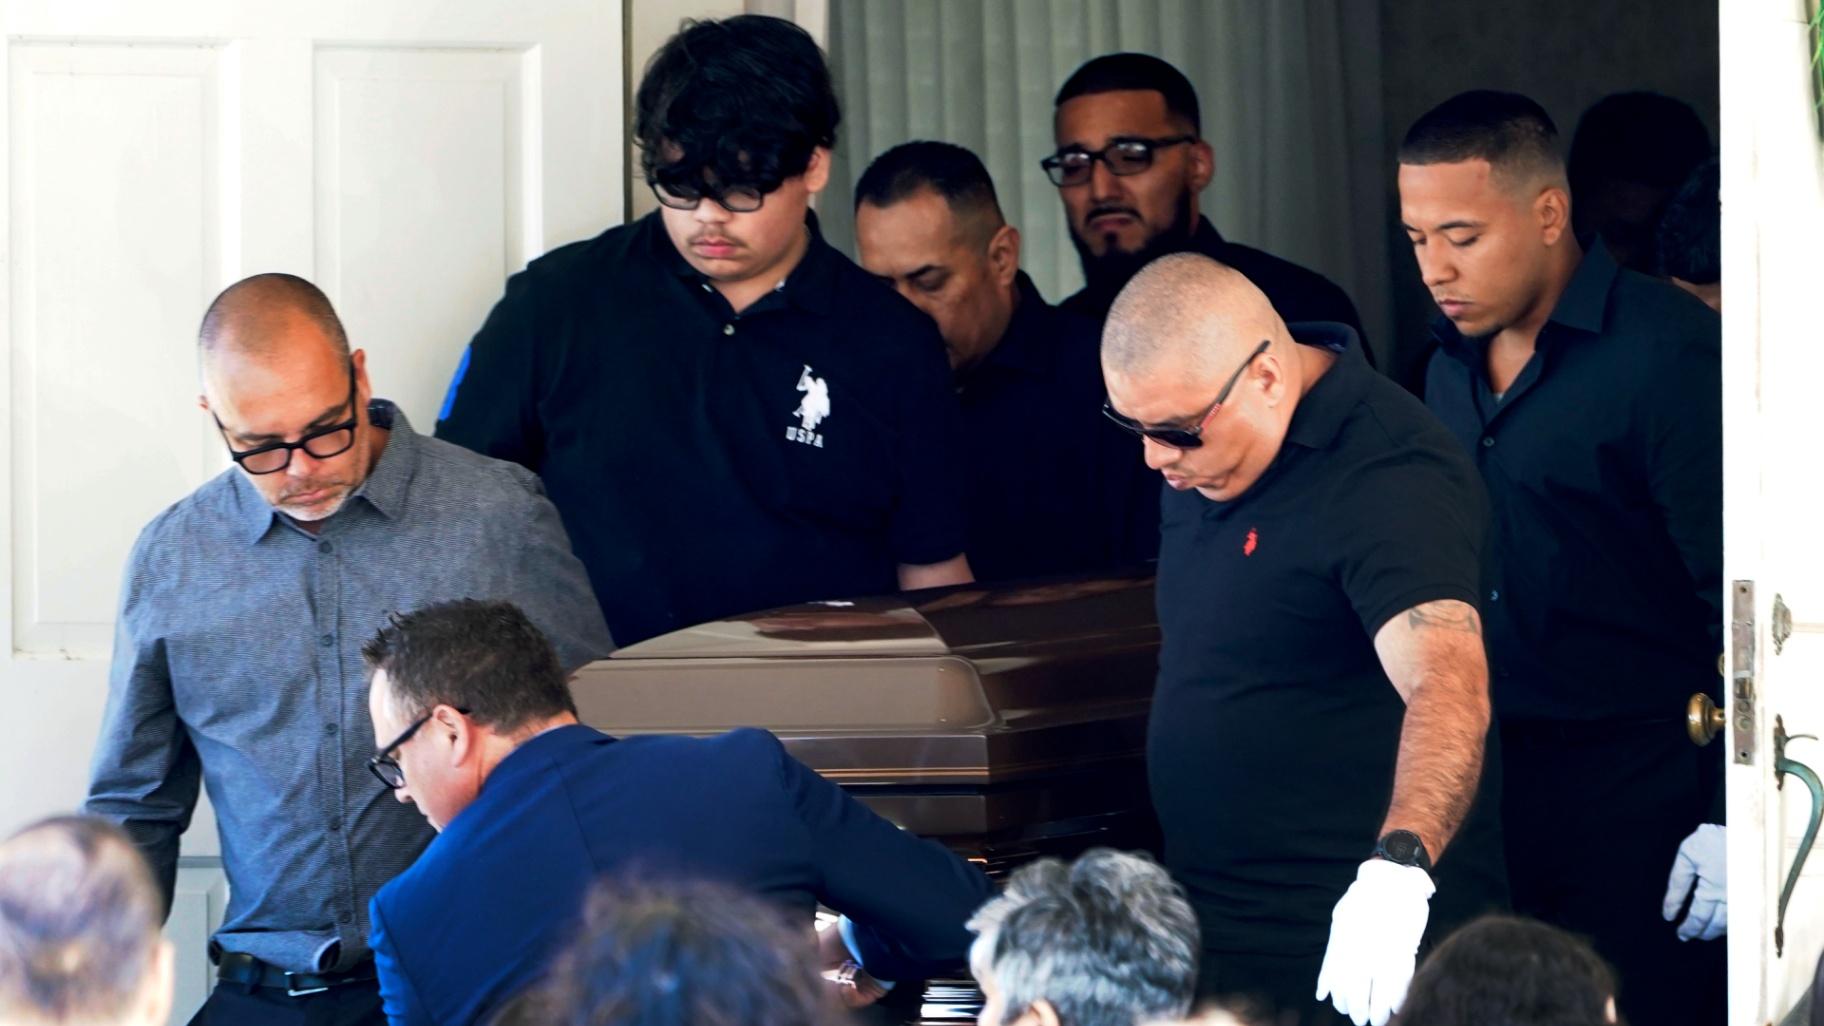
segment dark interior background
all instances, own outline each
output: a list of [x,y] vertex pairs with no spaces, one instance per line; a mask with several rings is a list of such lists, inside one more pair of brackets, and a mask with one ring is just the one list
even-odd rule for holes
[[1523,92],[1543,105],[1555,120],[1567,147],[1580,112],[1609,93],[1646,88],[1688,102],[1711,129],[1713,145],[1717,142],[1719,98],[1718,7],[1714,0],[1378,0],[1381,14],[1387,244],[1395,336],[1387,371],[1402,382],[1416,384],[1429,351],[1426,326],[1435,309],[1418,279],[1409,244],[1400,226],[1393,168],[1398,144],[1410,123],[1436,103],[1464,89],[1491,88]]

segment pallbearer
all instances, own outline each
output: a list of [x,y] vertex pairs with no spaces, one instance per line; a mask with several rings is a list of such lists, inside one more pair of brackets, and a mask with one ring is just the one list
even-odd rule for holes
[[1720,812],[1721,745],[1700,750],[1687,740],[1684,709],[1693,693],[1719,695],[1722,613],[1720,318],[1676,286],[1622,269],[1600,241],[1585,254],[1570,231],[1572,204],[1552,122],[1535,102],[1514,94],[1473,91],[1447,101],[1414,123],[1401,148],[1399,178],[1402,213],[1424,281],[1441,308],[1426,400],[1477,463],[1494,504],[1484,601],[1506,767],[1505,832],[1516,909],[1588,936],[1620,973],[1620,1013],[1635,1025],[1722,1023],[1725,974],[1725,857]]
[[1367,366],[1353,330],[1334,324],[1285,325],[1261,291],[1239,273],[1199,254],[1164,256],[1134,277],[1111,309],[1101,352],[1113,419],[1144,439],[1145,458],[1172,490],[1163,500],[1158,602],[1164,643],[1147,747],[1152,794],[1164,829],[1166,864],[1184,885],[1201,921],[1205,994],[1257,996],[1304,1023],[1333,1021],[1324,999],[1359,1023],[1384,1023],[1400,1000],[1422,940],[1503,899],[1498,846],[1484,809],[1472,819],[1490,714],[1477,588],[1486,503],[1470,462],[1421,403]]

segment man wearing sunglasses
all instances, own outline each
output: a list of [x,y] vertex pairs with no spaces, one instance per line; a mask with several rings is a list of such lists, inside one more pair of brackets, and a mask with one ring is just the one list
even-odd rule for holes
[[470,595],[505,597],[524,605],[555,640],[567,670],[608,654],[612,646],[581,565],[571,553],[556,511],[525,469],[418,435],[393,403],[372,397],[362,351],[353,351],[329,300],[310,283],[290,275],[264,273],[231,286],[209,307],[199,334],[204,407],[234,465],[156,518],[141,534],[126,571],[106,710],[85,810],[119,823],[145,853],[169,904],[181,836],[205,784],[215,812],[230,895],[224,923],[211,940],[220,982],[194,1023],[383,1023],[367,939],[367,902],[384,882],[409,865],[430,836],[421,821],[375,793],[363,764],[373,747],[358,645],[395,609]]
[[1262,251],[1226,240],[1200,211],[1200,196],[1215,176],[1216,158],[1210,144],[1202,138],[1199,100],[1189,80],[1169,62],[1143,53],[1117,53],[1094,58],[1077,69],[1056,93],[1054,125],[1057,150],[1041,166],[1059,192],[1086,280],[1085,288],[1062,302],[1063,309],[1102,321],[1116,295],[1136,271],[1160,255],[1183,251],[1199,252],[1241,272],[1265,294],[1286,322],[1323,321],[1346,324],[1362,337],[1360,322],[1350,297],[1322,275]]
[[1112,419],[1143,439],[1146,463],[1165,478],[1157,596],[1163,644],[1148,739],[1148,777],[1165,838],[1165,860],[1198,909],[1204,955],[1199,987],[1207,995],[1256,996],[1300,1023],[1385,1023],[1401,999],[1421,942],[1505,899],[1493,806],[1477,799],[1491,712],[1476,598],[1487,501],[1462,449],[1417,400],[1367,366],[1353,331],[1336,324],[1286,326],[1261,291],[1238,272],[1194,253],[1163,257],[1135,276],[1111,310],[1101,348]]
[[646,218],[545,255],[516,276],[467,351],[438,425],[438,436],[538,471],[567,524],[617,639],[626,644],[693,624],[772,606],[966,582],[959,415],[940,341],[930,322],[823,241],[808,205],[828,180],[839,111],[823,55],[806,32],[783,19],[746,15],[689,24],[654,56],[637,93],[635,126],[645,178],[662,206]]
[[850,917],[825,941],[883,979],[909,979],[964,960],[971,940],[964,922],[994,891],[984,874],[936,843],[901,831],[796,759],[769,733],[747,728],[704,739],[669,735],[613,737],[581,724],[561,664],[541,632],[511,603],[461,601],[434,604],[396,617],[362,649],[372,680],[368,706],[382,747],[368,762],[386,791],[367,781],[378,799],[413,804],[440,833],[416,864],[380,891],[373,901],[373,942],[387,1014],[394,1026],[462,1026],[482,1022],[536,980],[579,925],[590,885],[607,874],[704,878],[759,895],[799,918],[808,948],[818,903]]

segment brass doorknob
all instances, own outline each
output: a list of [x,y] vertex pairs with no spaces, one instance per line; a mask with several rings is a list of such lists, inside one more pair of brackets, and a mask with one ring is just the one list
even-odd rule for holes
[[1699,747],[1708,745],[1726,725],[1726,714],[1708,694],[1700,692],[1692,695],[1687,704],[1687,730],[1690,740]]

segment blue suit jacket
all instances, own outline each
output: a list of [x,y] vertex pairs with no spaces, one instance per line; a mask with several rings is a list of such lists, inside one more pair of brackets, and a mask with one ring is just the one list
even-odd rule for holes
[[535,736],[506,757],[487,778],[477,799],[448,825],[412,867],[381,889],[372,902],[372,938],[385,1010],[392,1024],[451,1026],[476,1022],[534,981],[577,926],[587,888],[603,874],[624,871],[713,879],[773,898],[810,921],[818,900],[851,918],[861,961],[882,979],[912,978],[965,957],[971,938],[962,923],[993,891],[983,874],[939,845],[904,833],[793,758],[771,733],[747,728],[709,739],[653,735],[618,739],[576,724]]

